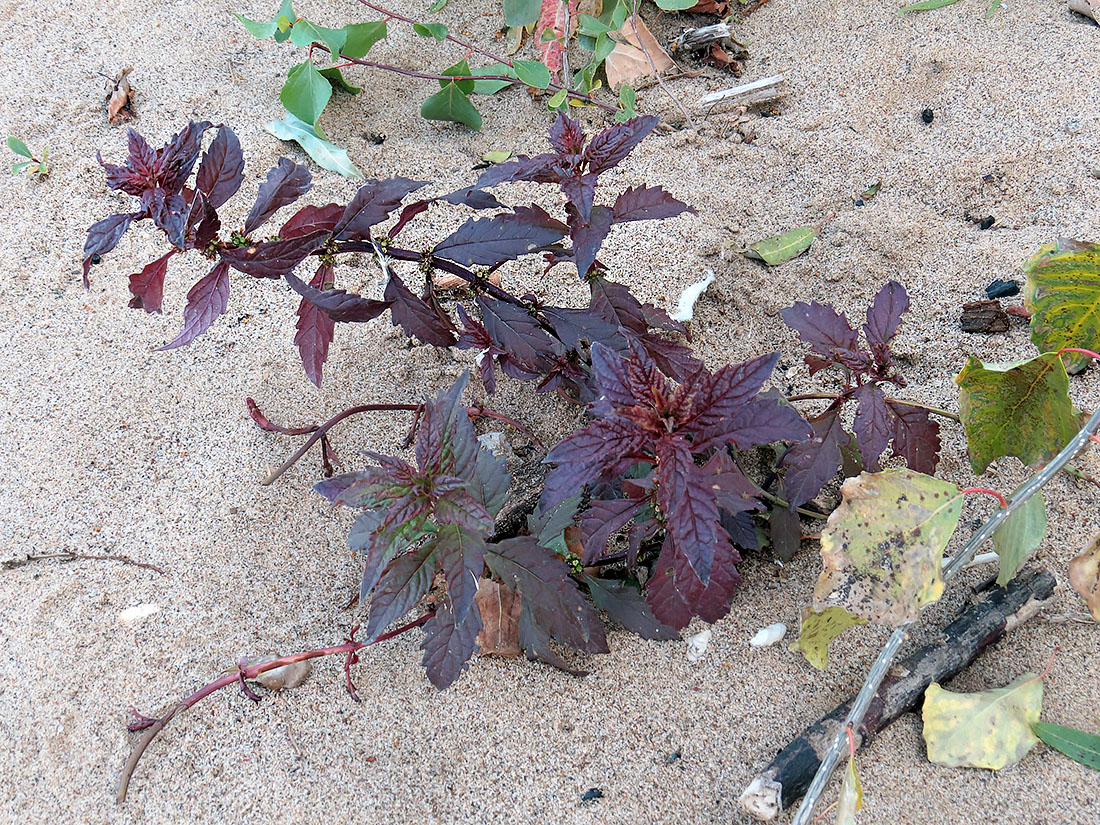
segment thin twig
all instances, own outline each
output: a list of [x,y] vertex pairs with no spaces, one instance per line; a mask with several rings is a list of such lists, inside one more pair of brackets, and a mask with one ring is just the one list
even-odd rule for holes
[[163,575],[167,575],[165,570],[155,565],[137,561],[125,555],[111,554],[98,555],[88,554],[81,554],[66,550],[58,553],[38,554],[32,554],[20,559],[7,560],[3,562],[3,569],[10,570],[37,561],[51,560],[68,561],[84,560],[105,561],[115,561],[125,564],[155,571]]
[[[1018,509],[1047,483],[1088,443],[1090,436],[1100,429],[1100,409],[1094,412],[1080,431],[1061,451],[1055,458],[1020,487],[1006,507],[999,508],[973,535],[964,548],[952,558],[943,571],[944,581],[949,580],[972,560],[978,549],[1012,513]],[[845,727],[857,728],[861,724],[870,704],[914,622],[909,622],[896,628],[874,663],[845,720]],[[808,825],[821,794],[835,767],[847,741],[846,734],[842,729],[834,738],[795,816],[792,825]]]
[[[795,511],[800,514],[813,519],[820,520],[827,519],[829,514],[800,507],[796,507]],[[765,490],[759,490],[761,495],[781,507],[790,507],[790,503],[782,498]]]
[[683,116],[689,128],[695,128],[694,122],[689,112],[680,99],[671,92],[658,70],[643,38],[638,30],[638,10],[639,0],[633,0],[632,11],[632,27],[637,38],[639,47],[645,56],[656,79],[661,88],[677,107]]

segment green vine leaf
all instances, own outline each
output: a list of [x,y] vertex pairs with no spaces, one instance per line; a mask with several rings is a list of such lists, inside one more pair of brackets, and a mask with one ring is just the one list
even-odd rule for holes
[[[1031,313],[1031,339],[1042,352],[1057,351],[1067,347],[1100,350],[1100,245],[1062,239],[1054,245],[1046,245],[1023,266],[1026,274],[1025,303]],[[1068,373],[1075,374],[1086,368],[1090,359],[1082,354],[1067,353],[1063,356]]]
[[923,735],[931,762],[952,767],[972,767],[998,770],[1016,763],[1039,741],[1031,726],[1039,721],[1043,690],[1042,677],[1028,672],[1003,688],[968,694],[954,693],[943,689],[934,681],[926,690],[922,712],[924,726]]
[[347,37],[341,53],[348,57],[357,58],[363,58],[375,43],[387,37],[387,27],[385,21],[373,21],[363,23],[349,24],[343,27]]
[[515,73],[520,81],[533,88],[544,89],[548,87],[551,81],[550,70],[542,63],[538,61],[526,61],[516,60],[513,65]]
[[340,54],[346,42],[347,34],[345,29],[332,29],[319,26],[307,20],[303,19],[294,23],[291,30],[290,39],[292,44],[301,47],[307,47],[314,43],[321,43],[328,49],[332,63],[338,62]]
[[532,25],[538,20],[541,9],[541,0],[503,0],[503,10],[506,26],[511,27],[523,27]]
[[921,607],[940,598],[944,587],[941,571],[943,552],[962,514],[962,492],[954,484],[906,469],[893,469],[878,473],[865,473],[845,481],[841,489],[843,501],[830,516],[821,536],[821,551],[824,568],[815,587],[814,608],[819,611],[838,605],[869,622],[895,627],[918,618]]
[[339,91],[351,95],[355,95],[362,91],[362,88],[350,84],[344,76],[339,68],[335,67],[331,67],[320,70],[320,74],[327,80],[335,91]]
[[821,612],[808,608],[803,609],[800,634],[797,640],[788,647],[792,652],[801,651],[810,665],[820,670],[825,670],[828,660],[828,645],[849,627],[867,624],[866,620],[853,615],[841,607],[830,607]]
[[272,20],[265,23],[252,20],[234,12],[234,15],[253,36],[259,39],[266,39],[272,36],[278,42],[284,42],[290,35],[290,31],[294,23],[295,17],[290,0],[283,0],[280,9]]
[[308,60],[291,68],[288,73],[288,77],[280,93],[280,99],[285,109],[297,118],[311,125],[315,125],[321,113],[332,95],[332,87],[328,80],[318,71],[311,61]]
[[276,120],[267,124],[266,129],[269,133],[281,140],[297,142],[308,155],[320,166],[349,178],[363,178],[363,174],[352,163],[346,151],[321,137],[316,128],[287,113],[282,120]]
[[[482,118],[467,96],[474,91],[475,80],[453,80],[440,82],[441,90],[424,101],[421,108],[421,115],[426,119],[461,123],[475,130],[481,130]],[[441,73],[445,75],[470,75],[470,71],[466,60],[463,60]]]
[[994,548],[999,558],[998,586],[1004,587],[1012,579],[1023,564],[1038,547],[1046,534],[1047,526],[1047,518],[1044,500],[1041,489],[1027,500],[1024,505],[1010,515],[993,534]]
[[972,467],[976,474],[982,473],[993,460],[1005,456],[1015,456],[1028,465],[1053,458],[1080,428],[1068,392],[1068,376],[1060,358],[1049,352],[1028,360],[1001,364],[985,364],[971,356],[956,378],[960,391],[960,413],[964,424]]
[[422,37],[433,38],[439,41],[443,41],[447,38],[448,31],[445,25],[438,23],[423,24],[421,23],[414,23],[413,28],[414,32]]
[[1083,765],[1100,771],[1100,735],[1085,732],[1052,723],[1034,722],[1031,729],[1044,743]]

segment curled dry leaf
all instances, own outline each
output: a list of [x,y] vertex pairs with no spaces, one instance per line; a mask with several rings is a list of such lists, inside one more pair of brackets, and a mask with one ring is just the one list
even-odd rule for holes
[[[467,288],[469,285],[468,281],[458,276],[444,272],[437,272],[432,276],[433,284],[436,289],[446,290]],[[488,277],[488,281],[492,286],[501,287],[501,280],[499,272],[492,272]]]
[[133,71],[133,67],[128,67],[116,75],[107,85],[107,107],[108,119],[110,123],[119,123],[131,119],[134,114],[132,95],[132,89],[128,80],[128,75]]
[[479,655],[494,655],[510,658],[519,657],[521,650],[518,639],[518,630],[521,611],[521,597],[516,591],[500,583],[487,578],[480,578],[474,600],[482,620],[483,627],[477,637]]
[[1080,14],[1089,17],[1100,25],[1100,0],[1069,0],[1069,8],[1074,11]]
[[[653,76],[655,67],[657,75],[663,73],[676,66],[667,51],[661,46],[640,18],[635,21],[629,16],[618,31],[612,32],[608,35],[616,44],[614,49],[605,61],[605,69],[610,88],[617,91],[621,86],[628,84],[633,86],[637,80]],[[642,48],[643,44],[653,62],[653,67]]]
[[1069,564],[1069,579],[1072,586],[1085,601],[1093,618],[1100,623],[1100,533],[1098,533],[1081,555],[1074,558]]

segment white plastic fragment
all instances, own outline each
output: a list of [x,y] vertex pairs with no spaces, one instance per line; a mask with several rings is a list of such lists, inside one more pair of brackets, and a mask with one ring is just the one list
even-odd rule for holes
[[156,604],[148,603],[150,604],[142,604],[122,610],[118,616],[119,621],[126,625],[132,625],[160,611],[161,607]]
[[707,269],[703,279],[686,287],[681,294],[676,312],[670,316],[673,321],[691,321],[693,317],[693,309],[695,304],[711,283],[715,281],[716,276],[712,269]]
[[784,638],[787,632],[787,628],[785,624],[777,622],[761,629],[750,639],[749,644],[754,647],[767,647],[775,644]]
[[687,638],[687,656],[688,660],[694,663],[700,661],[706,653],[712,638],[712,630],[708,628],[700,632]]

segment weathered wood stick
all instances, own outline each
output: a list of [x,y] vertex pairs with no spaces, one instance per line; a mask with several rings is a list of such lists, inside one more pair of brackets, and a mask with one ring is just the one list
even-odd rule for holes
[[709,93],[698,100],[696,106],[705,107],[720,103],[746,104],[766,100],[780,96],[784,92],[779,88],[785,81],[785,76],[777,75],[726,89]]
[[724,22],[685,30],[673,41],[671,51],[675,53],[681,51],[695,51],[708,47],[713,43],[732,36],[729,24]]
[[[861,724],[855,731],[857,746],[861,747],[905,712],[918,706],[929,683],[946,681],[970,665],[984,649],[1036,614],[1057,587],[1054,576],[1044,568],[1033,568],[1021,572],[1005,589],[993,588],[985,598],[971,606],[941,631],[938,640],[923,647],[893,667],[883,680]],[[770,821],[800,798],[805,792],[848,714],[851,702],[846,702],[809,727],[781,751],[767,768],[753,780],[740,797],[741,806],[759,820]]]

